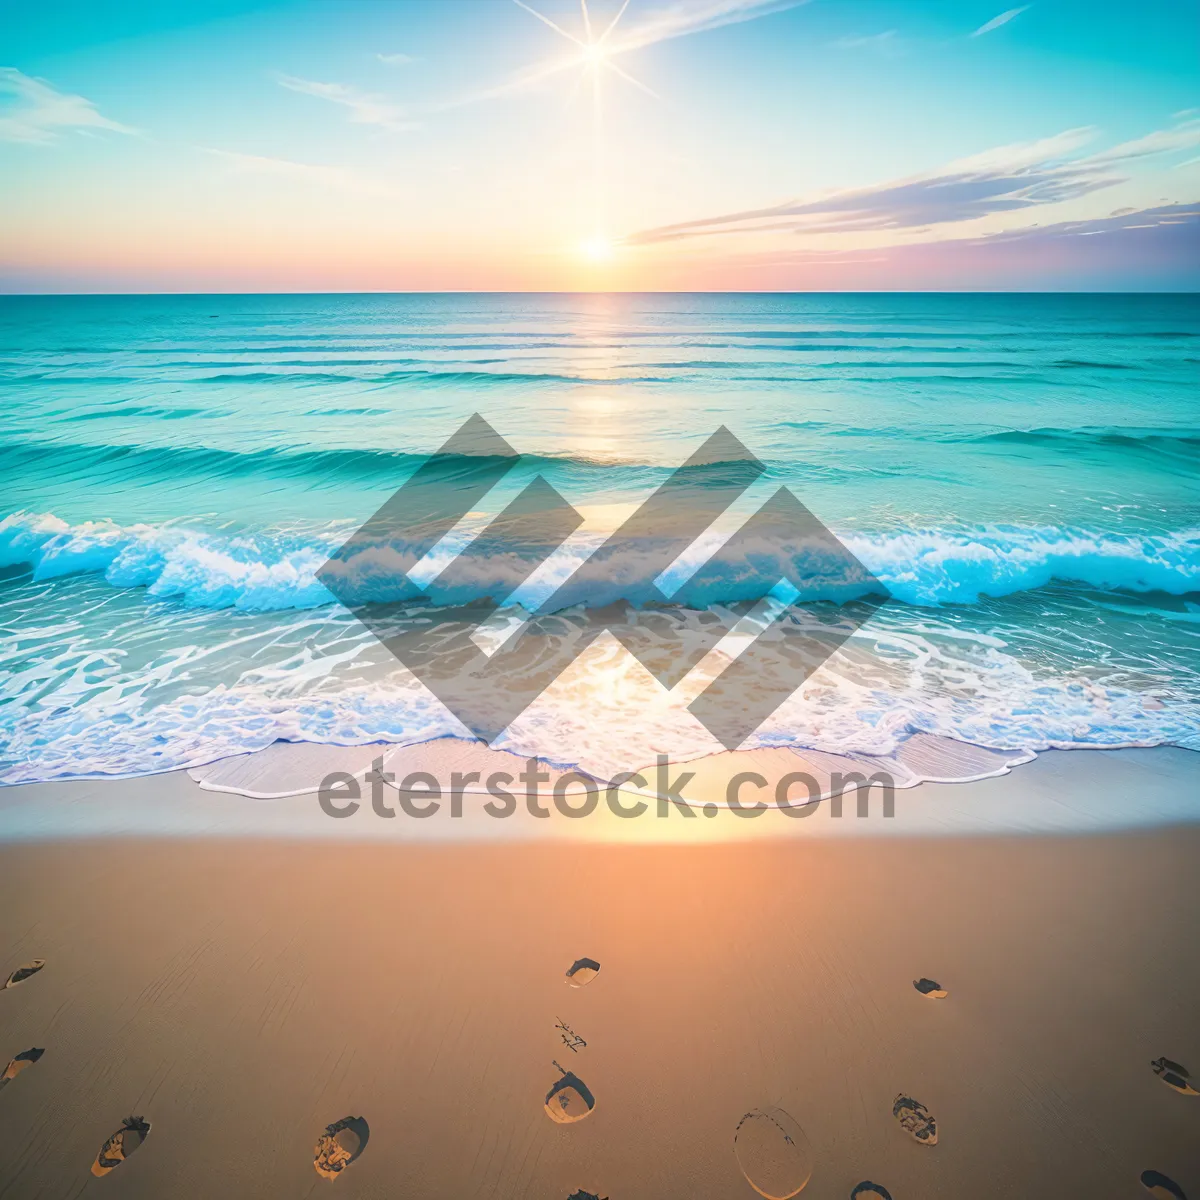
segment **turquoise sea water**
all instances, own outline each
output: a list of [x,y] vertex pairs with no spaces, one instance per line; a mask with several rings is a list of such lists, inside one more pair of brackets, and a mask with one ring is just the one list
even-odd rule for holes
[[[836,750],[884,751],[917,729],[1002,747],[1200,743],[1200,299],[1193,296],[837,295],[0,297],[0,780],[169,770],[275,741],[408,741],[460,730],[455,721],[379,649],[313,576],[325,557],[472,413],[479,412],[524,455],[521,467],[485,504],[494,513],[538,472],[590,519],[546,575],[557,579],[718,426],[725,423],[769,468],[738,510],[744,517],[784,482],[887,584],[895,600],[761,729],[759,740]],[[661,697],[611,654],[585,664],[510,729],[507,744],[563,762],[610,762],[614,744],[633,757],[713,749],[695,723]],[[715,579],[702,599],[715,606],[736,597],[736,580]]]

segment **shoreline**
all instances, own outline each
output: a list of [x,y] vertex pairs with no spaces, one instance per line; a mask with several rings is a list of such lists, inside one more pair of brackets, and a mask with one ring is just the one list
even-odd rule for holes
[[[757,797],[777,795],[750,782],[738,793],[745,804],[767,803],[765,812],[733,812],[723,802],[734,774],[755,775],[769,786],[788,772],[810,772],[817,783],[831,779],[832,766],[782,750],[735,752],[669,765],[668,784],[693,775],[680,793],[687,805],[665,803],[654,788],[623,787],[616,792],[621,808],[646,807],[635,819],[624,819],[599,797],[586,819],[570,818],[554,805],[553,785],[566,773],[547,770],[532,807],[518,786],[510,815],[496,818],[483,810],[489,798],[465,783],[457,802],[445,792],[428,818],[407,815],[396,782],[373,785],[363,779],[378,747],[309,748],[321,752],[302,770],[303,793],[262,799],[231,786],[206,787],[186,772],[112,780],[76,780],[0,787],[0,844],[112,837],[236,837],[300,840],[427,842],[551,840],[691,842],[860,837],[1091,833],[1200,823],[1200,799],[1195,795],[1196,752],[1178,748],[1048,751],[1028,762],[966,782],[897,783],[894,796],[879,787],[847,792],[839,806],[824,788],[820,802],[786,812]],[[445,784],[457,773],[484,772],[499,763],[515,775],[526,760],[476,744],[449,739],[401,749],[393,773],[401,782],[408,771],[425,772]],[[320,807],[314,766],[329,766],[322,753],[339,749],[343,767],[358,765],[358,807],[345,818],[333,819]],[[306,744],[276,743],[277,755],[263,763],[270,779],[294,767]],[[579,804],[577,784],[563,789],[564,809]],[[868,779],[872,773],[869,761],[841,759]],[[248,755],[249,764],[225,759],[239,771],[260,766]],[[375,800],[394,817],[377,815]],[[868,814],[857,816],[863,798]]]

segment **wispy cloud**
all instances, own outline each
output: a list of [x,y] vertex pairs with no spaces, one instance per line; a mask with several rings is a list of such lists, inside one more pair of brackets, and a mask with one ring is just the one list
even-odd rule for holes
[[696,0],[692,3],[684,3],[680,0],[666,8],[652,12],[628,27],[612,43],[614,51],[625,51],[642,48],[667,40],[712,30],[733,24],[746,22],[801,6],[809,0]]
[[250,154],[210,147],[198,147],[202,152],[218,159],[230,169],[239,173],[261,175],[367,195],[393,195],[395,190],[377,181],[365,178],[340,167],[302,162],[274,157]]
[[[639,20],[628,24],[622,23],[631,0],[624,0],[613,19],[601,28],[599,21],[591,23],[594,35],[604,40],[608,59],[664,41],[754,20],[805,5],[811,0],[680,0],[666,8],[649,12]],[[579,54],[568,55],[522,68],[505,80],[440,104],[427,106],[432,112],[504,97],[532,89],[555,76],[580,66]],[[513,0],[516,4],[561,33],[567,32],[522,0]]]
[[952,163],[936,172],[866,187],[801,198],[773,206],[710,217],[633,234],[631,241],[641,243],[708,235],[785,229],[802,234],[911,228],[969,220],[997,212],[1012,211],[1075,197],[1108,185],[1111,179],[1096,171],[1063,161],[1063,157],[1094,135],[1092,130],[1078,129],[1036,142],[1003,147]]
[[1095,126],[1081,126],[1029,142],[1008,144],[955,160],[942,170],[947,173],[1002,171],[1014,171],[1064,159],[1096,139],[1100,131]]
[[1185,226],[1190,229],[1193,240],[1200,229],[1200,203],[1163,205],[1145,209],[1129,208],[1118,209],[1108,216],[1080,220],[1056,222],[1047,225],[1000,232],[962,241],[977,245],[1051,240],[1057,238],[1096,236],[1128,230],[1138,230]]
[[1057,222],[982,235],[859,250],[802,249],[737,256],[721,261],[724,274],[734,271],[747,287],[801,286],[817,289],[858,289],[932,287],[975,290],[1014,287],[1026,291],[1033,280],[1043,287],[1086,286],[1106,289],[1131,286],[1193,290],[1196,283],[1196,263],[1200,261],[1200,203],[1120,209],[1106,217]]
[[949,163],[938,171],[867,187],[803,197],[772,206],[708,217],[637,232],[626,239],[629,244],[648,244],[696,237],[784,231],[796,234],[923,231],[1000,214],[1015,214],[1079,198],[1125,181],[1114,168],[1119,164],[1200,144],[1200,121],[1188,121],[1171,129],[1158,131],[1091,155],[1078,157],[1078,152],[1098,134],[1094,128],[1078,128],[1031,142],[1004,146]]
[[397,66],[409,65],[417,61],[415,57],[411,55],[403,53],[379,53],[375,56],[379,61],[388,65]]
[[[1147,208],[1121,208],[1104,217],[1057,222],[969,237],[944,239],[934,243],[924,243],[888,248],[888,254],[905,253],[956,252],[965,247],[991,247],[1024,244],[1046,245],[1053,242],[1084,237],[1094,237],[1131,231],[1182,227],[1188,230],[1187,236],[1194,245],[1200,232],[1200,203],[1163,205]],[[836,251],[800,251],[789,257],[792,262],[840,260],[847,263],[858,262],[889,261],[888,257],[878,258],[879,250],[858,252]]]
[[0,69],[0,96],[13,97],[14,104],[5,115],[0,116],[0,140],[33,144],[49,144],[58,140],[60,133],[67,130],[86,132],[99,129],[126,134],[134,134],[138,131],[106,117],[99,112],[94,103],[81,96],[60,92],[46,81],[28,76],[16,68],[4,67]]
[[1005,11],[986,22],[968,36],[978,37],[991,32],[1005,25],[1032,7],[1031,3]]
[[395,131],[403,131],[415,128],[415,123],[409,119],[405,110],[380,96],[362,91],[350,85],[334,82],[316,82],[280,73],[275,78],[280,85],[290,90],[319,98],[349,109],[351,122],[378,126]]
[[880,48],[893,45],[897,37],[898,31],[893,28],[873,35],[843,37],[834,40],[831,44],[834,48],[843,49],[872,48]]
[[1200,146],[1200,117],[1190,117],[1171,129],[1155,131],[1142,137],[1123,143],[1093,157],[1091,161],[1098,163],[1115,163]]

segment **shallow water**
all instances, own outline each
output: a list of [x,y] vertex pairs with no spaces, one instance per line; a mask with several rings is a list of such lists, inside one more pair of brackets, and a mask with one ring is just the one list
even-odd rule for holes
[[[0,298],[0,382],[6,406],[0,460],[0,774],[4,782],[168,769],[264,746],[274,740],[409,741],[463,730],[331,597],[314,576],[328,554],[473,412],[480,412],[524,457],[467,524],[472,529],[540,473],[588,522],[516,599],[531,607],[713,430],[725,423],[768,468],[729,515],[733,526],[785,483],[889,589],[894,599],[760,728],[758,742],[884,753],[916,729],[1011,749],[1169,743],[1200,748],[1200,304],[1194,296],[373,296]],[[713,740],[684,709],[611,643],[600,642],[507,731],[503,744],[569,764],[701,754]],[[688,599],[717,609],[739,598],[736,574],[713,571]]]

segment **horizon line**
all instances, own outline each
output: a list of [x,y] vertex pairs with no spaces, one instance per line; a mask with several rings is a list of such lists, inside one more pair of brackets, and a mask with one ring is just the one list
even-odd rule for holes
[[0,291],[0,299],[153,297],[319,296],[583,296],[696,295],[813,295],[1152,295],[1200,295],[1200,288],[896,288],[853,289],[574,289],[297,289],[218,291],[199,290],[29,291]]

